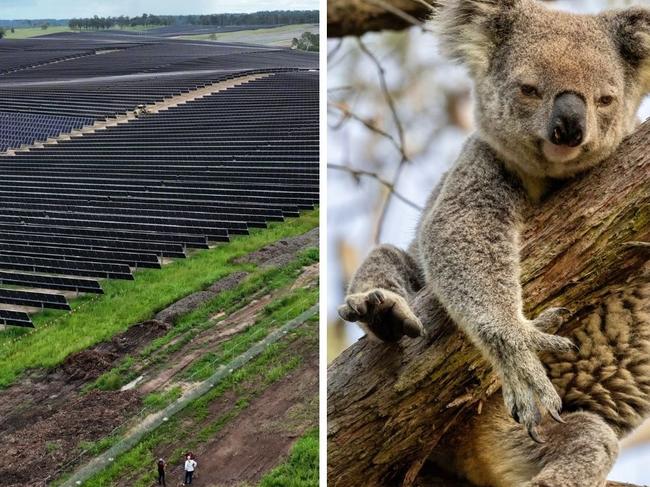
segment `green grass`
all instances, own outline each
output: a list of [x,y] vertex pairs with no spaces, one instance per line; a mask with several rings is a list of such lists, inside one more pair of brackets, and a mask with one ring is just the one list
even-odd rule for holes
[[219,366],[225,364],[243,353],[256,343],[264,339],[273,329],[283,325],[288,321],[295,318],[318,302],[318,288],[299,289],[282,299],[266,307],[263,318],[259,320],[251,327],[219,345],[216,351],[205,354],[187,369],[186,378],[190,380],[204,380],[211,376]]
[[0,333],[0,388],[8,386],[29,368],[52,367],[60,364],[69,355],[89,347],[127,329],[130,325],[150,319],[156,313],[185,296],[203,289],[217,280],[237,271],[254,271],[256,266],[249,264],[235,264],[232,259],[243,256],[281,239],[302,234],[318,226],[319,222],[318,209],[304,214],[299,218],[272,224],[266,229],[252,229],[250,235],[234,237],[231,242],[213,249],[196,252],[191,258],[177,260],[160,270],[148,269],[137,272],[135,281],[108,280],[101,283],[106,294],[93,297],[84,296],[71,302],[72,312],[46,311],[34,316],[36,330],[10,329]]
[[[304,250],[294,261],[282,267],[256,271],[234,289],[221,292],[215,298],[180,318],[173,328],[165,335],[153,341],[135,357],[126,357],[115,367],[101,375],[96,381],[85,386],[84,392],[92,389],[109,390],[117,390],[137,377],[143,368],[149,369],[158,364],[164,364],[170,355],[178,351],[196,336],[196,334],[209,327],[218,326],[210,317],[217,311],[223,311],[224,316],[228,316],[248,305],[254,297],[291,285],[305,267],[317,262],[319,258],[318,248]],[[266,308],[269,313],[284,303],[284,299],[280,299]],[[293,306],[300,306],[300,300],[296,299]],[[277,316],[276,319],[286,320],[286,316]],[[258,335],[260,331],[246,336]],[[240,340],[239,335],[232,339]],[[204,365],[210,362],[206,360]],[[137,363],[138,367],[133,367]]]
[[212,34],[202,34],[179,36],[179,38],[191,40],[212,40],[218,42],[238,42],[269,45],[281,47],[291,47],[291,42],[293,38],[297,38],[306,31],[314,33],[318,33],[319,28],[318,24],[296,24],[269,28],[254,29]]
[[[150,466],[158,450],[166,445],[179,445],[167,459],[168,464],[178,463],[181,459],[184,451],[195,449],[198,444],[212,439],[228,423],[249,406],[252,398],[263,391],[264,387],[247,391],[231,408],[224,411],[212,423],[202,424],[208,405],[228,392],[234,390],[243,393],[243,385],[257,377],[263,377],[268,370],[282,367],[287,373],[294,368],[285,365],[294,361],[294,353],[289,350],[289,344],[308,332],[299,328],[289,333],[286,338],[270,346],[258,357],[228,376],[202,397],[188,405],[184,410],[159,427],[149,433],[134,447],[118,457],[106,468],[96,474],[83,484],[87,487],[105,487],[113,484],[119,480],[128,480],[131,487],[149,487],[153,481]],[[313,469],[311,456],[303,456],[304,451],[299,456],[292,454],[293,462],[292,466],[301,477],[307,478],[307,472]],[[309,333],[314,336],[318,336],[318,325],[311,322]],[[309,467],[298,470],[297,461],[309,461]],[[59,479],[52,485],[60,485],[63,479]],[[294,484],[304,486],[317,484]],[[264,386],[271,385],[266,380]],[[308,450],[314,452],[311,445]],[[132,481],[132,477],[138,478]]]
[[147,395],[143,400],[143,405],[152,410],[161,410],[179,398],[182,393],[181,387],[177,385],[165,391],[159,392],[153,392]]
[[22,39],[56,33],[67,32],[71,31],[68,26],[51,26],[44,30],[40,27],[18,28],[14,28],[15,32],[12,34],[10,28],[5,28],[5,39]]
[[284,463],[277,467],[261,479],[259,487],[317,487],[319,483],[319,440],[318,429],[314,429],[297,441],[293,447],[289,459]]

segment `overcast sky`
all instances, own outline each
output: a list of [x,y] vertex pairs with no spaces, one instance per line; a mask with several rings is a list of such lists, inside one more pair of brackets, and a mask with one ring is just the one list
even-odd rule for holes
[[143,13],[164,14],[201,14],[235,12],[252,12],[264,10],[315,10],[319,8],[319,0],[163,0],[0,0],[0,19],[29,19],[87,17],[95,15],[102,16],[117,16],[122,15],[135,16]]

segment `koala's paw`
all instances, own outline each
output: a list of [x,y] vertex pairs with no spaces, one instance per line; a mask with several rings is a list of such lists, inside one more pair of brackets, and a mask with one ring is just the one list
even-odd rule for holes
[[546,410],[553,419],[559,422],[564,422],[561,418],[560,414],[562,407],[562,402],[554,387],[549,379],[543,366],[536,354],[530,350],[521,350],[509,360],[511,365],[503,368],[502,391],[505,405],[515,421],[525,426],[529,435],[535,442],[543,443],[535,428],[541,423],[543,410]]
[[422,324],[412,311],[406,300],[401,296],[391,291],[383,289],[374,289],[367,292],[352,294],[346,297],[345,304],[339,307],[338,312],[343,320],[361,323],[368,332],[383,341],[390,342],[396,342],[405,335],[412,337],[425,336],[425,330]]
[[571,312],[566,308],[550,308],[539,314],[536,319],[532,320],[533,329],[530,330],[528,336],[528,345],[532,350],[540,352],[565,352],[577,349],[576,345],[568,338],[552,334],[571,316]]

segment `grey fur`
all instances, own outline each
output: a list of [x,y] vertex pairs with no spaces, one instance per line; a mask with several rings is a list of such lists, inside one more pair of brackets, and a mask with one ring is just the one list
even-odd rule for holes
[[[467,65],[475,83],[478,132],[469,139],[455,165],[429,199],[409,252],[383,245],[371,253],[352,279],[345,304],[338,310],[344,319],[360,322],[369,334],[389,342],[424,333],[424,328],[408,306],[416,292],[427,286],[453,320],[472,340],[502,379],[503,404],[492,404],[480,422],[470,425],[471,434],[456,435],[442,456],[454,458],[455,470],[480,485],[507,486],[596,486],[602,484],[616,456],[616,439],[638,424],[649,411],[650,370],[646,327],[650,327],[646,285],[629,291],[645,297],[625,323],[610,315],[614,329],[634,329],[635,343],[619,353],[635,367],[612,364],[608,372],[619,371],[628,383],[611,382],[606,396],[601,389],[597,396],[578,385],[585,378],[578,371],[570,385],[563,382],[585,363],[606,363],[606,359],[592,350],[586,358],[576,351],[573,343],[585,344],[581,333],[594,338],[594,330],[577,329],[572,340],[550,334],[566,317],[566,310],[551,308],[532,320],[524,316],[519,271],[519,226],[532,206],[540,203],[554,180],[572,177],[606,159],[635,127],[635,115],[643,96],[650,92],[650,11],[639,8],[590,16],[551,11],[532,0],[446,0],[436,21],[445,52]],[[556,96],[568,92],[577,94],[585,103],[585,137],[578,150],[552,146],[546,132]],[[555,426],[544,413],[559,421],[564,399],[566,427]],[[478,454],[481,447],[498,443],[500,453]],[[504,409],[527,429],[518,428],[505,414]],[[549,440],[543,447],[536,444],[541,435]],[[630,298],[621,296],[616,304]]]

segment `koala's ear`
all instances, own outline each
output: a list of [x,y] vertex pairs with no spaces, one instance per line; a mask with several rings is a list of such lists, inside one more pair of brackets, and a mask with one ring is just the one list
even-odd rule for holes
[[452,59],[460,61],[467,66],[473,76],[481,76],[487,71],[491,57],[500,42],[506,39],[511,25],[510,16],[514,9],[526,0],[442,0],[438,10],[433,19],[433,25],[441,40],[441,46],[443,53]]
[[623,59],[636,75],[644,93],[650,93],[650,9],[634,7],[626,10],[610,13],[604,15],[616,44]]

